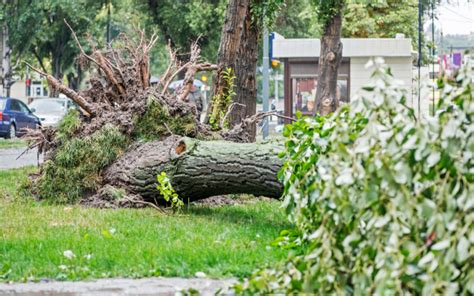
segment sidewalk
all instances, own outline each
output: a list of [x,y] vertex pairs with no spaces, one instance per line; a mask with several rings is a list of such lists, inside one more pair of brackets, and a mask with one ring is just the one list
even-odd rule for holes
[[21,148],[12,148],[0,149],[0,170],[25,167],[26,166],[38,165],[38,161],[41,163],[44,160],[41,154],[38,160],[37,151],[35,148],[25,153],[19,158],[18,157],[25,151],[26,147]]
[[54,281],[50,282],[28,283],[0,284],[0,296],[22,296],[31,295],[40,296],[51,295],[60,296],[58,295],[79,296],[87,295],[94,296],[125,295],[195,295],[195,291],[199,291],[199,295],[214,295],[219,292],[225,295],[232,295],[228,289],[237,280],[231,279],[220,280],[193,278],[189,279],[179,278],[159,278],[131,279],[102,279],[94,281],[68,282],[60,282]]

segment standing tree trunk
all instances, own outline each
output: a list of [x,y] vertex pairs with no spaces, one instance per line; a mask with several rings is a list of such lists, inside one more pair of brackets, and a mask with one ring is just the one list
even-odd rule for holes
[[[2,80],[3,88],[6,92],[6,96],[9,97],[10,95],[10,88],[12,84],[12,77],[11,54],[11,49],[9,45],[9,32],[7,23],[5,19],[2,25]],[[3,5],[5,6],[9,4],[7,0],[3,0]],[[7,16],[3,16],[6,18]]]
[[[216,76],[213,87],[212,96],[213,99],[217,97],[224,98],[228,96],[230,90],[224,77],[224,71],[231,67],[233,75],[236,70],[236,62],[240,48],[243,26],[250,5],[249,0],[230,0],[227,6],[226,14],[222,31],[220,44],[218,53],[217,64],[218,67]],[[228,106],[225,104],[217,104],[211,99],[208,109],[208,116],[213,114],[219,118],[215,119],[219,122],[221,112],[225,113]]]
[[[241,43],[238,56],[240,57],[236,62],[236,67],[235,72],[238,89],[236,96],[233,102],[237,103],[230,113],[230,122],[231,126],[235,126],[241,122],[243,118],[246,118],[256,114],[257,89],[256,84],[256,73],[258,53],[259,28],[257,22],[252,20],[251,8],[249,4],[242,33]],[[250,132],[251,140],[254,141],[256,134],[256,124],[253,122]]]
[[67,76],[68,83],[68,87],[75,91],[78,91],[82,80],[82,70],[79,64],[77,64],[76,67],[76,75],[73,74],[75,73],[68,73]]
[[341,29],[342,25],[342,5],[340,5],[339,11],[331,18],[327,21],[324,27],[324,33],[321,39],[321,45],[319,63],[319,69],[318,84],[316,96],[316,101],[317,107],[314,112],[318,111],[320,115],[326,115],[336,110],[339,103],[336,94],[338,70],[342,57]]
[[[53,75],[58,81],[62,81],[63,76],[61,66],[61,53],[57,52],[53,52],[52,55],[52,59]],[[59,93],[59,90],[55,88],[50,86],[50,92],[49,96],[52,97],[58,97]]]
[[158,174],[166,172],[175,191],[186,200],[192,201],[223,194],[245,193],[270,197],[279,198],[282,193],[282,186],[278,179],[277,174],[281,168],[283,161],[277,154],[284,149],[283,144],[277,142],[260,144],[254,143],[238,143],[222,141],[199,141],[194,139],[171,136],[165,140],[145,143],[127,152],[104,172],[104,181],[108,184],[124,189],[129,193],[139,195],[148,200],[159,199],[159,192],[156,187]]

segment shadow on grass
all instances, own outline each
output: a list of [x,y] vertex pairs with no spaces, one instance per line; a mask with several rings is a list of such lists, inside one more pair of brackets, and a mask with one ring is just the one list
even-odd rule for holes
[[206,206],[191,206],[184,210],[186,214],[197,216],[204,216],[208,218],[221,221],[224,223],[228,223],[254,225],[258,227],[267,227],[281,230],[295,227],[288,220],[282,209],[279,208],[280,203],[276,202],[259,202],[251,205],[247,204],[239,205],[226,205],[214,207]]

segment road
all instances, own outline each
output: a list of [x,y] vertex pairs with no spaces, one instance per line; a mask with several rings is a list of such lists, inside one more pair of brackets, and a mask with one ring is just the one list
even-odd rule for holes
[[199,291],[200,295],[214,295],[219,291],[224,295],[232,295],[227,288],[237,281],[230,279],[220,280],[216,280],[200,278],[185,279],[181,278],[160,278],[128,279],[102,279],[95,281],[69,282],[58,282],[24,283],[4,284],[0,283],[0,296],[9,295],[21,296],[32,295],[38,296],[81,295],[97,296],[118,295],[190,295],[192,290]]
[[[25,167],[25,166],[38,165],[37,150],[35,149],[31,150],[25,153],[21,157],[17,158],[25,151],[26,147],[20,148],[10,148],[0,149],[0,170]],[[40,164],[43,160],[42,154],[39,159]]]

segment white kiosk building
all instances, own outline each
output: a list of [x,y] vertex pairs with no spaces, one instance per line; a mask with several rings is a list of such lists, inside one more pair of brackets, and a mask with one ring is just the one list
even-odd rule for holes
[[[343,46],[343,58],[339,69],[338,80],[338,93],[341,101],[350,101],[351,95],[356,94],[369,80],[373,70],[364,68],[366,64],[372,57],[382,57],[389,66],[395,78],[402,80],[411,94],[412,82],[412,67],[413,59],[412,54],[411,39],[405,38],[390,38],[378,39],[374,38],[362,39],[346,39],[341,39]],[[284,65],[284,112],[286,116],[292,117],[296,111],[300,111],[304,114],[312,114],[318,79],[318,63],[320,51],[320,39],[286,39],[282,37],[276,37],[273,41],[272,58],[281,60]]]

